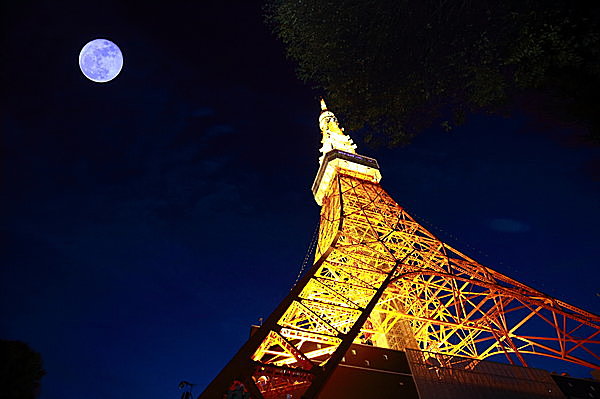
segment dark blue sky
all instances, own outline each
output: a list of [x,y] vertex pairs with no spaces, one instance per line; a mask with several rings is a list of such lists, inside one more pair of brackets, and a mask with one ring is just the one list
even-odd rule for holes
[[[178,382],[183,379],[206,385],[246,339],[251,324],[268,315],[294,283],[317,222],[319,210],[310,193],[319,155],[318,94],[297,81],[280,45],[263,24],[260,3],[249,2],[164,4],[105,2],[101,8],[78,2],[22,1],[3,10],[2,187],[2,249],[0,277],[0,338],[24,340],[42,354],[48,374],[43,378],[42,399],[60,399],[84,395],[88,398],[179,397]],[[600,218],[600,148],[584,145],[570,129],[549,125],[516,110],[511,118],[474,115],[466,125],[449,133],[435,127],[403,149],[369,149],[355,133],[361,154],[377,157],[382,167],[382,185],[425,226],[452,245],[490,267],[587,310],[600,313],[600,274],[597,262]],[[79,72],[77,57],[82,45],[97,37],[112,39],[124,53],[123,71],[113,82],[96,85]],[[541,366],[586,376],[585,370],[542,362]]]

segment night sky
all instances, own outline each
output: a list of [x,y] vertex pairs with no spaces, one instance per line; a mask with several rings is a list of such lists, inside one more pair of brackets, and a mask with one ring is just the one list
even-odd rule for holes
[[[318,221],[319,210],[309,190],[317,170],[320,142],[318,92],[298,81],[281,45],[264,24],[260,2],[146,2],[18,1],[2,10],[2,103],[1,110],[2,164],[2,242],[0,278],[0,338],[22,340],[41,353],[47,374],[42,381],[41,399],[88,398],[179,398],[178,382],[184,379],[198,384],[196,395],[218,372],[247,338],[250,325],[268,316],[294,283]],[[600,313],[600,270],[597,262],[600,218],[600,149],[586,144],[572,128],[555,124],[551,117],[525,100],[508,118],[474,114],[464,126],[448,132],[433,127],[407,148],[370,148],[354,133],[359,153],[377,158],[382,168],[382,186],[434,234],[484,264],[554,296],[595,313]],[[124,53],[124,69],[114,81],[102,85],[87,80],[78,69],[78,53],[85,43],[99,37],[113,40]],[[584,369],[537,359],[537,366],[587,377]]]

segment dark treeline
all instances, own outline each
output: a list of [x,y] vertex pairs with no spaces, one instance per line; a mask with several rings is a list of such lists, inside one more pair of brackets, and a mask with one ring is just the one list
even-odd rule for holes
[[19,341],[4,340],[0,340],[0,382],[0,398],[5,399],[33,399],[38,396],[40,389],[40,384],[41,378],[45,375],[40,354],[31,349],[27,344]]

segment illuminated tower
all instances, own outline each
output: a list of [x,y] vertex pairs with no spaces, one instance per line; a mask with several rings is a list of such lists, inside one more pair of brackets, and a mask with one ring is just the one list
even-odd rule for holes
[[233,380],[241,380],[254,398],[316,398],[338,365],[343,362],[351,346],[359,344],[409,353],[415,364],[438,366],[448,369],[474,370],[482,360],[494,355],[502,355],[512,364],[527,366],[525,355],[539,355],[559,359],[592,368],[600,368],[600,317],[549,296],[484,266],[441,241],[415,221],[379,184],[381,177],[377,160],[356,154],[356,146],[339,126],[336,117],[323,103],[319,123],[323,137],[319,169],[312,188],[316,202],[321,206],[319,234],[313,266],[202,394],[200,398],[221,398]]

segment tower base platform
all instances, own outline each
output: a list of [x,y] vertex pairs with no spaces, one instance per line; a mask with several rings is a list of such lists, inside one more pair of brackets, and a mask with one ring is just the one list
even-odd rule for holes
[[415,350],[400,351],[380,348],[364,345],[352,345],[319,396],[319,399],[357,399],[376,398],[419,399],[489,399],[600,398],[600,380],[581,379],[564,376],[554,375],[544,370],[488,361],[474,361],[470,359],[453,356],[435,355]]
[[[463,357],[435,354],[412,349],[400,350],[386,349],[367,345],[353,344],[337,367],[319,395],[319,399],[369,399],[374,398],[397,399],[571,399],[585,398],[589,399],[600,398],[600,380],[584,379],[552,374],[542,369],[530,368],[484,360],[475,360]],[[290,392],[284,399],[301,399],[303,390],[296,392]],[[254,325],[251,330],[251,334],[259,327]]]

